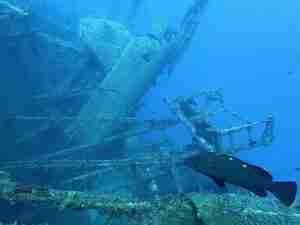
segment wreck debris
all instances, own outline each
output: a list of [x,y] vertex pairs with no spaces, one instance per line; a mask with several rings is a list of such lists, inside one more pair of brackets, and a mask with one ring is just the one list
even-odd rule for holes
[[140,224],[153,224],[153,221],[160,225],[174,225],[185,224],[190,225],[199,224],[200,221],[205,224],[210,225],[216,225],[221,223],[225,225],[240,224],[284,224],[295,225],[300,223],[300,215],[295,210],[291,209],[282,211],[273,204],[273,200],[259,199],[252,196],[241,194],[225,194],[221,195],[215,194],[203,194],[175,195],[150,201],[140,201],[124,197],[109,195],[102,195],[94,193],[88,193],[76,191],[66,191],[56,190],[45,187],[23,185],[16,183],[13,187],[5,188],[5,184],[1,185],[0,194],[0,198],[10,201],[20,201],[33,202],[37,204],[47,203],[47,207],[53,207],[61,210],[68,209],[83,211],[89,209],[97,210],[98,214],[111,215],[115,218],[126,216],[129,222],[132,223],[136,220],[139,220]]
[[165,41],[170,42],[170,50],[166,58],[166,62],[168,65],[169,74],[174,71],[176,65],[183,56],[190,46],[191,42],[195,35],[200,23],[200,18],[205,11],[205,9],[208,4],[208,0],[194,0],[192,5],[189,8],[185,14],[178,29],[179,30],[174,30],[167,28],[163,36]]
[[[95,86],[82,90],[82,86],[72,89],[72,83],[78,76],[72,72],[77,69],[71,69],[66,66],[61,66],[59,59],[63,58],[61,54],[65,54],[66,50],[71,49],[72,55],[74,50],[76,55],[75,60],[78,55],[81,56],[85,51],[75,48],[67,42],[57,39],[45,34],[37,34],[37,38],[43,40],[42,46],[45,46],[44,40],[51,43],[56,49],[56,45],[62,46],[67,48],[62,50],[59,47],[55,55],[55,63],[59,69],[50,69],[50,74],[59,74],[63,71],[68,71],[68,77],[63,81],[58,83],[55,77],[51,76],[46,76],[40,67],[49,67],[48,63],[48,59],[41,63],[39,55],[41,53],[39,48],[34,48],[32,52],[38,51],[37,56],[33,57],[41,66],[34,68],[28,68],[28,74],[44,78],[41,93],[49,92],[49,94],[45,94],[34,97],[37,102],[45,103],[54,102],[85,96],[88,103],[82,107],[78,117],[73,120],[68,122],[67,128],[63,128],[65,136],[68,141],[61,144],[67,147],[72,146],[72,144],[86,145],[96,145],[102,141],[113,140],[127,137],[142,132],[143,128],[139,128],[140,131],[132,131],[118,135],[115,131],[119,129],[124,124],[118,122],[118,118],[124,118],[135,111],[135,106],[139,104],[140,99],[152,85],[159,73],[168,62],[171,56],[169,53],[174,51],[179,52],[176,42],[181,43],[180,39],[181,35],[177,36],[177,42],[173,40],[168,29],[159,39],[154,39],[150,37],[133,37],[124,26],[118,24],[113,22],[101,19],[86,18],[81,20],[80,27],[80,35],[82,40],[98,61],[103,64],[102,77],[107,77],[97,81]],[[37,129],[26,133],[23,137],[19,137],[17,143],[22,144],[26,143],[30,144],[33,139],[39,138],[41,134],[46,132],[54,127],[58,129],[57,124],[64,121],[62,127],[66,126],[66,120],[59,119],[51,125],[51,121],[47,121]],[[61,114],[61,110],[54,107],[48,111],[59,117],[67,117]],[[104,122],[96,119],[100,117],[104,118],[109,116],[114,118],[110,121]],[[82,63],[78,63],[78,68],[81,73],[83,67]],[[23,65],[30,65],[25,56]],[[187,13],[199,16],[199,15],[192,10]],[[192,8],[200,6],[198,0]],[[53,83],[57,83],[57,87],[53,88]],[[184,39],[184,35],[182,32],[182,39]],[[187,22],[183,23],[188,26]],[[165,41],[158,41],[162,39]]]
[[29,15],[29,13],[22,9],[12,4],[7,1],[1,0],[0,3],[0,12],[1,18],[4,18],[5,16],[10,17],[25,17]]
[[[96,91],[90,96],[88,103],[84,106],[79,114],[78,119],[66,129],[65,133],[68,134],[69,143],[76,143],[76,140],[82,143],[92,143],[90,144],[100,143],[107,137],[112,135],[115,130],[119,128],[120,124],[108,122],[106,123],[94,123],[96,122],[81,124],[79,121],[85,118],[92,118],[92,122],[97,116],[104,117],[111,116],[115,118],[122,118],[127,116],[132,113],[133,106],[137,105],[142,97],[152,85],[160,73],[170,61],[173,57],[181,54],[186,48],[192,37],[197,26],[194,26],[194,18],[199,17],[207,1],[195,1],[185,17],[183,24],[182,32],[178,34],[174,40],[168,40],[166,39],[162,42],[148,36],[140,37],[131,37],[125,45],[122,54],[117,63],[113,65],[111,70],[105,78],[99,85],[98,89],[113,89],[121,94],[117,96],[107,93],[103,94]],[[83,33],[83,37],[99,57],[101,57],[103,50],[97,47],[97,37],[102,37],[98,30],[94,29],[98,21],[89,20],[82,28],[84,29]],[[191,20],[186,18],[191,14]],[[106,24],[109,28],[112,25]]]
[[85,169],[92,168],[97,169],[110,167],[112,168],[114,167],[129,166],[133,164],[137,166],[142,165],[153,165],[158,164],[156,165],[170,164],[170,155],[165,153],[166,154],[160,153],[149,153],[147,154],[142,154],[136,157],[119,159],[107,160],[42,160],[22,161],[18,161],[4,162],[0,163],[0,168],[4,170],[16,169],[17,168],[29,169],[50,168],[76,168]]
[[[214,91],[203,91],[198,94],[187,98],[179,97],[172,101],[168,99],[164,99],[170,109],[177,117],[188,129],[191,133],[195,145],[206,151],[213,151],[233,154],[242,150],[247,150],[263,146],[267,146],[271,144],[274,138],[273,130],[274,128],[274,119],[272,115],[268,116],[266,120],[255,122],[244,121],[237,113],[232,112],[225,107],[223,97],[219,90]],[[222,113],[226,113],[240,122],[242,122],[242,125],[233,126],[229,128],[217,128],[210,120]],[[246,144],[239,144],[235,143],[235,135],[243,133],[243,131],[246,135]],[[260,126],[264,127],[261,135],[257,138],[253,138],[253,130]],[[201,107],[198,103],[197,98],[204,98],[205,105]],[[209,105],[212,105],[213,103],[216,109],[211,110]],[[225,145],[225,139],[229,140],[229,144]]]
[[[271,144],[274,138],[273,130],[274,124],[274,118],[270,115],[267,119],[262,121],[252,122],[242,119],[240,115],[227,109],[224,104],[224,100],[220,90],[212,91],[204,91],[192,96],[186,98],[179,97],[172,101],[167,99],[165,100],[168,106],[178,119],[160,119],[162,120],[151,119],[140,121],[133,117],[115,118],[111,116],[90,118],[81,120],[77,117],[70,116],[60,117],[36,116],[32,117],[28,116],[16,116],[15,120],[42,121],[47,121],[50,123],[56,123],[64,121],[71,122],[75,120],[83,124],[90,122],[119,124],[120,128],[116,134],[105,137],[98,143],[92,144],[85,144],[63,149],[53,153],[43,156],[44,159],[53,159],[74,154],[81,151],[96,150],[104,143],[109,143],[116,140],[120,140],[135,136],[139,136],[150,132],[168,129],[182,123],[189,129],[192,135],[194,142],[199,144],[203,148],[208,151],[226,152],[232,154],[242,150],[247,150],[262,146],[267,146]],[[242,124],[228,128],[218,128],[211,120],[216,117],[225,113]],[[245,143],[236,143],[234,138],[244,132],[246,138]],[[254,137],[253,131],[259,127],[264,127],[259,137]],[[35,132],[17,139],[19,144],[27,138],[34,137]],[[200,98],[204,99],[204,105],[200,106],[198,103]]]
[[[96,120],[104,123],[109,122],[121,124],[119,125],[125,129],[120,129],[117,134],[108,137],[104,137],[101,143],[108,143],[112,141],[128,138],[135,136],[139,136],[151,132],[163,130],[176,126],[179,122],[178,120],[168,119],[149,119],[142,121],[137,119],[133,117],[119,118],[105,117],[107,118],[98,118]],[[35,121],[40,122],[48,122],[36,130],[29,132],[22,136],[16,138],[16,143],[20,144],[24,142],[37,137],[40,133],[45,131],[52,127],[64,122],[64,121],[71,122],[77,119],[77,117],[71,116],[15,116],[11,119],[31,122]],[[83,151],[94,150],[102,144],[90,144],[80,145],[60,150],[41,157],[45,159],[50,159],[70,155],[77,152]],[[81,123],[88,122],[85,120],[81,121]],[[132,127],[129,130],[128,127]]]
[[[110,170],[117,167],[165,165],[172,170],[177,162],[175,157],[169,155],[155,154],[138,158],[130,158],[114,160],[49,160],[72,155],[75,152],[99,149],[105,143],[146,133],[155,130],[163,130],[174,126],[180,122],[190,123],[188,127],[193,131],[193,136],[209,150],[229,152],[234,153],[243,149],[251,149],[258,146],[271,144],[273,139],[273,118],[271,117],[264,121],[251,123],[247,121],[243,124],[225,129],[220,129],[213,126],[203,130],[200,136],[192,125],[197,121],[208,122],[204,125],[212,125],[208,119],[222,112],[231,112],[223,107],[222,97],[217,93],[211,93],[207,95],[207,99],[219,103],[220,111],[207,112],[206,108],[192,117],[188,117],[174,107],[174,113],[181,113],[179,120],[175,119],[138,121],[130,116],[134,111],[132,105],[138,104],[141,97],[152,85],[161,70],[167,65],[174,66],[186,50],[199,24],[199,18],[207,1],[196,0],[186,14],[178,31],[167,30],[158,37],[133,37],[126,29],[108,21],[91,19],[82,20],[81,33],[82,39],[87,42],[99,61],[103,62],[101,73],[105,79],[98,80],[96,87],[87,88],[83,91],[71,89],[72,78],[60,87],[59,95],[37,95],[36,100],[44,102],[67,98],[75,98],[82,95],[87,95],[89,102],[81,111],[79,117],[63,116],[58,113],[54,112],[54,116],[16,116],[16,120],[39,121],[46,121],[50,123],[23,137],[17,139],[17,144],[32,139],[45,130],[49,129],[51,123],[59,124],[65,121],[74,122],[65,131],[71,142],[75,139],[80,142],[88,144],[73,147],[42,156],[43,160],[0,163],[1,169],[12,170],[19,168],[35,169],[44,167],[49,168],[72,168],[89,169],[93,170],[69,181],[84,179],[106,169]],[[167,198],[159,196],[157,184],[154,175],[149,171],[149,177],[151,188],[156,197],[156,201],[140,201],[129,199],[123,199],[118,196],[101,196],[90,193],[54,190],[43,186],[17,184],[11,180],[7,173],[0,171],[0,198],[12,201],[30,201],[51,203],[54,207],[62,209],[68,208],[77,210],[94,209],[109,215],[108,223],[115,217],[125,215],[133,219],[146,220],[146,223],[139,222],[135,224],[195,224],[201,220],[210,225],[215,225],[215,217],[226,224],[269,224],[286,218],[298,224],[299,214],[277,212],[271,205],[269,211],[263,207],[258,209],[253,205],[234,208],[236,203],[244,202],[243,197],[238,195],[219,196],[215,195],[195,197],[178,196],[174,195]],[[248,136],[246,145],[238,147],[234,141],[234,135],[245,131]],[[252,130],[258,125],[266,125],[260,141],[252,138]],[[227,149],[223,144],[223,137],[229,137],[231,144]],[[168,101],[169,106],[173,108],[173,102]],[[178,101],[179,106],[186,101]],[[193,98],[186,103],[193,102]],[[130,130],[123,129],[122,125]],[[231,113],[237,117],[239,114]],[[100,25],[101,31],[97,31]],[[9,18],[4,15],[3,19]],[[69,95],[64,96],[68,91]]]
[[120,59],[122,53],[125,49],[128,43],[132,40],[133,36],[127,29],[126,27],[122,25],[115,22],[103,19],[89,18],[82,18],[80,21],[80,37],[83,42],[88,49],[93,52],[94,56],[104,65],[104,69],[105,73],[110,72],[115,64],[117,64]]
[[[34,100],[43,102],[47,101],[48,102],[55,102],[62,101],[66,99],[74,98],[90,94],[91,91],[93,91],[93,88],[91,87],[87,87],[85,88],[80,88],[69,90],[67,91],[69,92],[59,95],[50,95],[49,93],[45,94],[42,94],[34,96],[33,97]],[[113,92],[117,94],[115,90],[104,90],[102,91],[109,92]]]
[[19,37],[28,36],[32,36],[32,30],[31,32],[29,28],[30,28],[28,23],[29,13],[22,9],[6,1],[1,0],[0,3],[0,23],[1,27],[0,36],[1,39],[4,38],[8,40],[14,40]]

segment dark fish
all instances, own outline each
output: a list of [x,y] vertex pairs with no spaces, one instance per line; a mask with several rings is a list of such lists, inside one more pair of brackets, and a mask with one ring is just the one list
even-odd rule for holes
[[272,175],[263,169],[254,165],[249,164],[242,161],[234,157],[228,155],[215,153],[213,152],[202,151],[195,154],[191,156],[184,158],[184,164],[189,167],[209,177],[214,180],[217,185],[221,187],[225,187],[225,182],[233,184],[244,188],[250,191],[259,196],[263,197],[267,197],[267,191],[273,193],[275,197],[279,199],[281,202],[287,206],[290,206],[294,201],[296,196],[297,190],[297,186],[296,182],[274,182]]

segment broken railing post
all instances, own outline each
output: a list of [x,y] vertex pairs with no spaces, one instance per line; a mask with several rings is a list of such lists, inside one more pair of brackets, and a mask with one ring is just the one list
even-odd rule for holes
[[[225,108],[223,98],[218,91],[204,91],[196,95],[188,97],[179,97],[174,100],[164,99],[168,107],[187,128],[192,136],[195,145],[197,142],[197,147],[206,151],[233,154],[243,150],[250,150],[259,147],[266,147],[273,143],[274,135],[274,119],[272,115],[269,115],[265,120],[253,122],[245,121],[240,115]],[[229,113],[232,118],[237,120],[242,124],[226,128],[219,128],[209,120],[211,117],[215,117],[218,113]],[[243,133],[246,137],[246,143],[242,143],[236,144],[235,141],[236,137]],[[258,127],[264,127],[259,137],[254,137],[253,132]],[[198,105],[197,97],[205,97],[204,101],[208,104],[202,106]],[[214,102],[217,103],[217,109],[211,112],[211,109],[207,105]],[[226,147],[225,145],[229,141]]]

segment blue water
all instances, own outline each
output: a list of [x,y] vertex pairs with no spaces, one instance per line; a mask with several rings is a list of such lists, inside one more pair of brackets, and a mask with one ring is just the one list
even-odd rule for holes
[[[194,39],[191,46],[171,77],[163,82],[148,95],[149,108],[157,109],[156,105],[160,104],[158,99],[168,96],[174,97],[180,95],[188,96],[200,90],[222,88],[224,93],[226,105],[252,121],[263,119],[269,112],[275,116],[275,143],[270,147],[254,151],[241,153],[241,158],[264,167],[272,172],[279,179],[300,179],[300,175],[295,172],[294,168],[300,166],[300,148],[299,144],[300,124],[299,118],[300,112],[299,102],[300,96],[300,38],[300,1],[285,2],[281,1],[242,1],[232,0],[230,1],[210,1],[206,11],[202,18],[197,35]],[[179,4],[173,4],[172,12],[167,9],[171,1],[165,1],[162,8],[156,13],[169,15],[175,22],[189,1]],[[171,133],[183,144],[189,141],[189,137],[184,129],[180,127]],[[168,114],[161,103],[161,114],[166,115]],[[154,0],[151,7],[155,7]]]
[[[300,166],[300,146],[299,142],[300,126],[299,116],[300,82],[300,1],[292,0],[287,2],[266,0],[240,1],[236,0],[222,1],[216,1],[212,0],[204,13],[196,36],[193,40],[191,46],[177,66],[174,72],[170,77],[162,76],[156,87],[152,89],[145,99],[146,105],[140,114],[143,118],[154,114],[158,117],[172,115],[162,101],[164,97],[188,96],[202,90],[222,88],[227,105],[251,121],[264,119],[270,112],[275,118],[275,141],[271,147],[241,154],[242,158],[271,170],[278,179],[300,179],[300,175],[295,172],[294,168]],[[180,21],[186,10],[193,1],[189,0],[177,2],[170,0],[145,0],[138,17],[138,22],[134,28],[137,34],[150,32],[152,28],[161,24],[170,24],[176,26]],[[89,1],[85,3],[77,1],[77,11],[83,15],[87,8],[96,8],[97,12],[105,14],[111,6],[111,1]],[[169,132],[179,144],[189,143],[190,139],[188,132],[181,126]],[[122,12],[130,1],[123,1],[115,0],[115,8],[121,16],[115,16],[116,21],[122,19]],[[71,4],[67,1],[58,1],[56,5],[63,5],[66,9]]]
[[[300,108],[299,104],[300,96],[300,1],[293,0],[287,1],[269,0],[261,1],[257,0],[247,1],[230,0],[222,1],[209,0],[208,5],[200,21],[199,29],[190,46],[171,75],[162,74],[157,83],[144,98],[144,106],[137,115],[141,118],[168,118],[173,116],[163,101],[164,97],[174,98],[178,96],[187,96],[192,95],[202,90],[221,89],[224,95],[226,105],[250,121],[257,121],[265,119],[270,113],[274,115],[275,121],[275,141],[270,147],[239,153],[238,156],[243,160],[265,168],[278,180],[295,180],[300,182],[300,172],[294,169],[300,166]],[[33,6],[32,10],[39,16],[49,16],[53,22],[68,25],[70,29],[75,26],[77,21],[72,18],[75,14],[81,17],[91,16],[106,17],[121,22],[126,14],[130,0],[89,0],[85,1],[75,0],[50,0],[46,1],[29,1]],[[158,26],[168,24],[175,26],[179,24],[185,12],[193,1],[189,0],[145,0],[138,15],[133,31],[137,35],[149,33]],[[188,144],[191,140],[189,132],[181,125],[166,132],[178,145]]]
[[[273,145],[266,149],[242,153],[241,158],[265,167],[270,170],[278,177],[282,179],[299,179],[300,175],[295,172],[294,168],[300,166],[300,149],[298,141],[300,132],[299,116],[300,112],[299,102],[300,94],[299,90],[300,82],[300,1],[292,0],[287,2],[270,0],[261,1],[255,0],[246,2],[237,0],[221,1],[211,0],[202,18],[197,34],[189,48],[171,76],[162,76],[158,84],[145,98],[146,106],[139,115],[143,117],[151,116],[154,112],[157,116],[167,116],[171,115],[167,108],[161,101],[165,97],[187,96],[202,90],[221,88],[224,93],[226,105],[252,121],[261,120],[271,112],[275,117],[275,141]],[[120,22],[127,11],[130,0],[99,1],[93,0],[86,1],[54,0],[52,1],[30,1],[36,14],[51,17],[55,24],[62,20],[70,26],[74,13],[82,17],[88,16],[109,17]],[[187,9],[193,1],[189,0],[176,2],[169,0],[145,0],[138,16],[138,21],[134,30],[136,34],[145,34],[161,24],[177,25]],[[190,138],[188,132],[181,126],[169,132],[179,144],[189,143]]]

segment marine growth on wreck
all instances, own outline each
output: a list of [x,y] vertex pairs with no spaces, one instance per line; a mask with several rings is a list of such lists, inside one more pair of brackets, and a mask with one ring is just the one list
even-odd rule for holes
[[[224,96],[225,89],[200,89],[187,96],[176,89],[176,97],[165,96],[159,100],[169,116],[139,116],[139,112],[145,108],[145,96],[150,93],[164,76],[173,76],[182,61],[200,32],[201,22],[212,2],[208,0],[192,0],[187,8],[182,8],[182,18],[179,22],[145,32],[137,32],[141,19],[150,3],[146,0],[110,1],[86,5],[79,1],[62,3],[59,11],[56,7],[57,1],[39,1],[0,0],[0,55],[3,74],[0,83],[2,108],[0,112],[1,151],[0,170],[0,224],[89,224],[183,225],[300,225],[300,213],[296,197],[297,185],[293,180],[283,181],[273,178],[272,173],[255,164],[246,162],[238,157],[243,150],[251,154],[258,149],[266,149],[274,143],[275,116],[262,110],[263,116],[258,120],[249,118],[231,109]],[[185,130],[192,141],[188,144],[180,145],[168,132],[174,129]],[[42,12],[53,11],[47,15]]]

